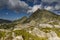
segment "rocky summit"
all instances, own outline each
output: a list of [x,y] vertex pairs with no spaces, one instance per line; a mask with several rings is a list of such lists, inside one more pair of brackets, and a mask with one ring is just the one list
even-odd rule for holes
[[41,10],[39,9],[31,15],[28,20],[30,21],[33,20],[37,21],[41,23],[43,23],[51,21],[60,21],[60,15],[58,15],[52,12],[45,10]]
[[43,9],[43,10],[38,9],[38,10],[33,13],[28,17],[25,16],[18,20],[16,20],[10,23],[0,24],[0,40],[60,40],[60,15],[58,15],[54,13]]

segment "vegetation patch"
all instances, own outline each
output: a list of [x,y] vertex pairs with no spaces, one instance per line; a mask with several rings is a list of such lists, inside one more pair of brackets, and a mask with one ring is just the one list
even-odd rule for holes
[[47,38],[38,37],[33,35],[29,33],[24,30],[17,30],[13,32],[17,35],[15,36],[22,35],[23,39],[26,40],[47,40]]

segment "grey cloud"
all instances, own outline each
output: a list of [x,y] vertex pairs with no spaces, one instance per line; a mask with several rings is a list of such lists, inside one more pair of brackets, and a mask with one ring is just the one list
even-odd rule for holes
[[[59,10],[60,9],[60,0],[41,0],[41,4],[40,5],[41,5],[41,9],[42,7],[45,8],[46,7],[48,9],[49,8],[50,10]],[[33,3],[39,2],[38,0],[32,0],[33,1]],[[31,2],[30,0],[27,0]],[[45,4],[46,4],[46,5]],[[34,6],[35,6],[35,5]],[[44,5],[45,5],[45,6]]]
[[29,8],[28,7],[28,3],[27,5],[24,1],[16,0],[9,0],[8,4],[9,8],[14,10],[18,12],[26,12]]
[[42,0],[42,2],[46,2],[50,3],[55,2],[59,2],[59,0]]
[[0,8],[1,8],[7,5],[8,0],[0,0]]
[[[60,0],[42,0],[42,3],[45,2],[49,4],[51,4],[46,6],[54,7],[53,8],[50,9],[55,10],[59,10],[60,8]],[[55,6],[53,6],[54,4],[53,3],[56,2],[58,4],[55,4]],[[52,3],[53,5],[51,6],[50,6]]]
[[[60,1],[58,0],[42,0],[42,1],[41,4],[37,5],[35,5],[32,7],[31,7],[26,3],[24,1],[16,0],[0,0],[0,8],[2,8],[7,5],[8,7],[6,8],[13,10],[17,12],[25,12],[30,11],[30,12],[35,10],[36,9],[44,7],[45,9],[55,10],[59,10],[60,8]],[[48,5],[44,6],[43,5],[42,3],[45,2],[49,4],[53,4],[51,3],[55,2],[59,3],[54,6],[52,6]],[[34,3],[34,4],[38,2],[38,0],[27,0],[27,3],[29,1]]]
[[13,10],[17,12],[26,12],[29,8],[28,4],[23,1],[17,0],[0,0],[0,9],[6,6],[7,4],[7,8]]
[[55,5],[55,9],[58,10],[60,10],[60,4],[56,4],[58,5]]
[[35,5],[32,7],[31,8],[31,9],[26,12],[30,13],[34,13],[36,10],[41,9],[42,9],[42,5],[41,4],[39,5]]

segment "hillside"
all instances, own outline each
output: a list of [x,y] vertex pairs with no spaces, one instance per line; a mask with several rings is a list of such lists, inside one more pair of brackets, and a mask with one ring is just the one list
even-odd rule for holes
[[24,23],[27,19],[26,15],[25,17],[24,15],[21,19],[15,20],[12,22],[17,24],[20,23]]
[[9,20],[1,19],[0,20],[0,29],[7,29],[12,28],[10,27],[14,24],[12,24],[13,22]]

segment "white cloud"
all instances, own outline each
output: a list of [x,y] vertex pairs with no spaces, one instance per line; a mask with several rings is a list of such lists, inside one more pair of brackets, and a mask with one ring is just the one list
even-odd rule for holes
[[[47,8],[44,8],[48,10],[59,10],[60,9],[60,0],[42,0],[42,4],[44,2],[48,3],[49,4]],[[53,2],[56,2],[55,6],[53,6],[54,5]],[[52,6],[49,5],[53,4]],[[53,6],[53,7],[52,7]]]
[[16,0],[9,0],[8,4],[13,7],[19,6],[20,7],[25,7],[29,5],[24,2],[25,1]]
[[56,5],[55,8],[55,10],[60,10],[60,5]]
[[44,9],[49,10],[54,10],[54,7],[50,6],[45,6]]
[[28,10],[28,13],[32,13],[36,11],[37,9],[41,9],[41,5],[34,5],[33,8],[32,6],[30,10]]
[[[32,13],[34,12],[38,9],[43,9],[50,10],[51,11],[60,9],[60,1],[58,0],[42,0],[41,4],[39,5],[33,5],[35,6],[31,7],[31,10],[28,10],[28,14],[29,12]],[[53,2],[57,2],[58,3],[54,5],[56,6],[51,5],[53,6],[49,5],[53,3]],[[43,3],[45,2],[49,4],[47,5],[44,6]],[[34,0],[34,3],[38,2],[36,1],[38,0]],[[59,4],[59,5],[58,6],[58,4]]]
[[[24,1],[16,0],[0,0],[0,8],[5,7],[3,6],[8,5],[8,8],[18,12],[22,12],[32,13],[36,11],[38,9],[42,9],[44,7],[44,9],[49,10],[59,10],[60,8],[60,1],[58,0],[42,0],[42,4],[44,2],[50,3],[50,4],[54,2],[58,2],[59,3],[54,6],[47,5],[49,6],[46,5],[46,6],[43,6],[43,4],[37,5],[33,5],[35,6],[31,7],[26,3]],[[34,4],[38,2],[38,0],[27,0],[27,3],[29,1],[34,3]],[[28,11],[29,12],[27,12],[27,11]]]

